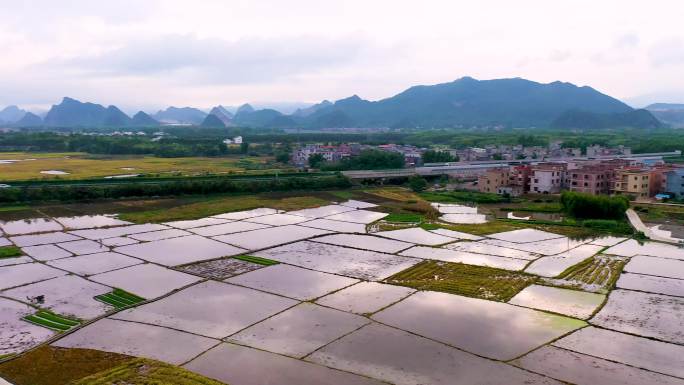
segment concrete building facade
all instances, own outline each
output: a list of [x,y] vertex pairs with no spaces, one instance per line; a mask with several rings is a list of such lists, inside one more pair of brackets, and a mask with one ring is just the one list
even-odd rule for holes
[[510,168],[498,168],[488,170],[482,175],[478,177],[478,191],[486,193],[498,193],[499,187],[505,186],[509,184],[510,172]]
[[610,194],[613,182],[616,173],[615,169],[607,165],[587,165],[576,169],[568,170],[567,175],[567,188],[572,191],[586,193],[594,195],[601,194]]
[[532,167],[532,173],[530,177],[530,193],[547,194],[553,194],[560,193],[565,186],[566,170],[567,165],[556,163],[548,163],[544,164],[540,164]]

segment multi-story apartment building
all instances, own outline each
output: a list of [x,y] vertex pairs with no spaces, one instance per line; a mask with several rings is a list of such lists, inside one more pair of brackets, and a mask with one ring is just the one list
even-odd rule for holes
[[655,195],[662,185],[662,174],[647,168],[625,168],[627,169],[617,170],[613,190],[617,194],[625,194],[643,198]]
[[484,174],[479,176],[478,181],[478,189],[480,192],[491,193],[498,193],[499,187],[505,186],[509,184],[510,172],[509,168],[499,168],[487,170]]
[[586,151],[587,156],[591,158],[599,157],[603,156],[624,155],[631,155],[631,149],[622,145],[620,145],[614,148],[606,148],[599,145],[590,145],[592,146],[587,146]]
[[665,179],[665,187],[663,191],[667,193],[671,194],[676,198],[680,199],[684,198],[684,168],[675,168],[671,170],[664,173]]
[[565,186],[566,172],[567,165],[562,163],[542,163],[532,167],[532,172],[530,178],[530,193],[551,194],[559,193]]
[[530,189],[530,177],[532,169],[530,165],[518,165],[510,168],[509,179],[509,185],[514,186],[522,193],[527,193]]
[[293,163],[300,166],[304,166],[308,164],[308,160],[311,155],[319,154],[328,162],[337,162],[352,155],[352,148],[348,145],[333,146],[323,145],[307,145],[297,149],[292,155],[292,159]]
[[594,165],[587,165],[567,171],[567,188],[572,191],[587,193],[595,195],[600,194],[609,194],[611,190],[613,181],[616,173],[615,169],[609,165],[599,164]]

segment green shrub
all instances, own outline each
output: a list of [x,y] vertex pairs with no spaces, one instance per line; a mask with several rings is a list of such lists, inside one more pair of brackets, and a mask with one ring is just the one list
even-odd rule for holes
[[427,181],[423,178],[419,176],[415,175],[409,177],[408,182],[410,189],[415,192],[420,192],[424,191],[427,187],[428,185]]
[[612,232],[623,233],[630,233],[632,230],[629,224],[623,221],[600,219],[589,219],[582,222],[582,226],[592,228],[604,230]]
[[560,203],[567,214],[577,218],[588,219],[621,219],[625,217],[625,212],[629,206],[629,200],[623,196],[614,196],[594,195],[570,191],[566,191],[561,194]]
[[248,179],[215,178],[207,179],[196,179],[190,178],[152,183],[129,182],[104,185],[80,185],[76,184],[52,185],[44,185],[40,187],[17,187],[0,189],[0,203],[44,201],[75,201],[160,196],[201,195],[227,193],[251,193],[277,191],[310,190],[337,188],[346,188],[351,186],[350,180],[339,174],[327,176],[310,176],[263,179],[258,178]]

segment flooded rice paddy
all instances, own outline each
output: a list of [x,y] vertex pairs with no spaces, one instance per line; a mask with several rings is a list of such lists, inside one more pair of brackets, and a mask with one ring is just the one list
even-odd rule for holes
[[369,323],[367,318],[333,309],[305,302],[287,310],[231,336],[228,341],[293,357],[301,358],[311,353],[321,347]]
[[[53,346],[97,349],[163,360],[234,385],[381,384],[557,384],[562,382],[596,384],[684,384],[684,249],[673,245],[608,236],[577,240],[533,228],[480,236],[451,230],[411,228],[367,234],[366,226],[387,216],[372,204],[356,200],[291,212],[263,208],[162,224],[130,224],[111,215],[63,216],[0,222],[0,247],[18,246],[20,255],[0,259],[0,355],[21,353],[54,337]],[[21,319],[41,308],[87,322],[64,335]],[[95,299],[118,288],[145,299],[137,305],[115,307]],[[440,203],[441,217],[479,222],[478,208]]]
[[228,279],[225,282],[252,288],[267,292],[305,301],[314,299],[358,282],[358,280],[330,274],[300,268],[283,264],[279,264],[254,271]]
[[434,339],[479,355],[500,360],[510,360],[554,340],[567,333],[585,325],[582,321],[496,302],[432,292],[419,292],[371,317],[378,321],[429,338]]
[[525,307],[552,312],[581,319],[588,319],[603,302],[606,296],[598,294],[566,289],[537,285],[531,285],[523,290],[511,299],[508,303]]
[[335,245],[362,249],[392,254],[409,248],[414,245],[411,243],[381,238],[369,235],[347,234],[334,234],[320,237],[315,239],[314,241]]
[[390,231],[384,231],[375,233],[374,235],[401,241],[424,245],[435,246],[452,242],[455,240],[450,237],[427,231],[421,228],[409,228],[405,229],[402,229]]
[[123,320],[155,324],[185,331],[218,339],[227,337],[257,322],[296,305],[297,301],[266,293],[220,282],[211,281],[201,283],[157,301],[118,313],[113,317]]
[[373,282],[362,282],[326,296],[319,299],[317,303],[325,306],[357,314],[368,314],[376,312],[392,304],[397,302],[415,292],[413,289]]

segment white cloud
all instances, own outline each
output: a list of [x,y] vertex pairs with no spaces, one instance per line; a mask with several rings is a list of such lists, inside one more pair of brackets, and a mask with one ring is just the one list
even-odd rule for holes
[[0,0],[3,22],[0,26],[0,105],[13,103],[41,105],[57,102],[64,95],[103,103],[156,108],[171,104],[206,107],[220,103],[237,104],[250,100],[309,101],[341,98],[355,93],[370,100],[386,97],[412,85],[450,81],[466,74],[478,78],[523,77],[546,82],[560,80],[591,86],[618,97],[655,93],[684,88],[680,69],[684,59],[684,31],[680,27],[684,6],[680,0],[660,0],[657,7],[644,7],[642,2],[619,0],[558,0],[554,2],[493,0],[459,2],[448,0],[349,0],[332,2],[312,0],[200,0],[121,0],[106,2],[87,0]]
[[652,45],[649,51],[649,56],[652,63],[655,67],[661,67],[673,65],[678,66],[684,63],[684,40],[680,37],[670,37],[659,41]]
[[193,36],[166,35],[157,38],[130,42],[125,46],[98,54],[65,59],[59,62],[49,61],[40,64],[37,68],[50,71],[57,69],[90,77],[116,77],[139,76],[161,77],[173,83],[186,84],[246,84],[265,83],[302,74],[309,74],[347,65],[356,61],[372,44],[355,36],[332,39],[303,36],[291,39],[277,38],[244,38],[234,41],[212,38],[199,39]]

